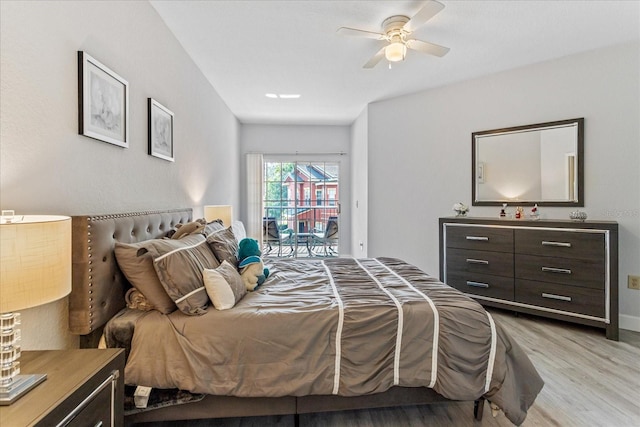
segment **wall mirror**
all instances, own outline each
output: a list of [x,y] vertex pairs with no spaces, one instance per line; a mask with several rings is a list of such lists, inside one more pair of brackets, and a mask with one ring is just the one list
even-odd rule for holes
[[541,206],[584,206],[584,169],[583,156],[584,134],[584,118],[574,119],[476,132],[472,133],[472,204],[476,206],[496,206],[504,203],[528,206],[536,203]]

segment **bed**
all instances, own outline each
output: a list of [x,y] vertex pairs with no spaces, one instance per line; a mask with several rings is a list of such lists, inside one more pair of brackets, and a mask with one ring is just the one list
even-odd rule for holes
[[[127,417],[128,422],[293,414],[297,424],[301,413],[432,403],[450,400],[473,401],[476,420],[481,418],[485,399],[501,409],[514,424],[520,425],[544,384],[527,356],[479,304],[410,264],[395,258],[330,258],[266,261],[270,273],[266,282],[237,301],[232,309],[218,311],[209,303],[205,293],[195,288],[177,291],[170,286],[165,289],[178,304],[178,309],[164,314],[161,310],[134,310],[126,308],[125,297],[131,286],[115,257],[115,246],[143,245],[157,264],[167,255],[153,252],[171,230],[192,220],[191,209],[73,217],[73,287],[69,302],[70,332],[80,335],[81,347],[96,347],[107,327],[123,319],[132,326],[124,378],[127,384],[151,386],[160,389],[178,389],[205,396],[196,402],[136,413]],[[201,244],[203,236],[184,246],[207,248],[220,259],[213,246]],[[175,262],[157,276],[175,277]]]

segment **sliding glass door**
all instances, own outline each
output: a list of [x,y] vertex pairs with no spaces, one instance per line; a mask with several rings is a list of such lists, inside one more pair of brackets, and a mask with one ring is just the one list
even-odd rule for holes
[[263,198],[264,213],[263,218],[263,256],[294,257],[338,256],[339,215],[340,211],[339,188],[339,164],[335,162],[298,162],[264,161]]

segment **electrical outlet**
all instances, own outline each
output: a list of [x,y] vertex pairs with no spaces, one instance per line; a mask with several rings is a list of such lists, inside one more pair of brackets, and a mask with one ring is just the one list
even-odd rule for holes
[[629,275],[628,278],[628,288],[633,289],[640,290],[640,276]]

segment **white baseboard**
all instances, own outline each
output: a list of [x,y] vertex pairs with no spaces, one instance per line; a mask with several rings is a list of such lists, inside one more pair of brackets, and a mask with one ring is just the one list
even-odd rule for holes
[[622,329],[629,330],[637,332],[640,332],[640,317],[620,314],[619,317],[619,328]]

